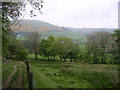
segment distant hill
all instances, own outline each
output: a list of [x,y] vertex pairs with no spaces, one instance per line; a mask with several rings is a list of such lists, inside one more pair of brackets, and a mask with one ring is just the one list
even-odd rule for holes
[[[50,23],[45,22],[38,20],[19,20],[19,24],[17,25],[16,25],[12,26],[12,30],[13,28],[15,32],[28,32],[39,31],[37,32],[41,31],[39,32],[48,31],[64,31],[64,29],[58,26],[50,24]],[[17,30],[19,26],[18,25],[21,25],[21,28],[18,30]]]
[[72,31],[84,34],[89,34],[95,32],[104,31],[112,33],[114,33],[112,32],[118,28],[76,28],[68,27],[64,27],[64,29],[68,31]]
[[83,34],[87,34],[98,31],[105,31],[113,33],[112,32],[117,28],[80,28],[66,27],[62,27],[51,24],[43,21],[37,20],[19,20],[19,25],[21,25],[21,27],[18,31],[17,28],[18,30],[18,25],[15,25],[11,27],[13,28],[15,32],[31,32],[36,31],[41,32],[50,31],[48,32],[53,31],[51,32],[55,31],[56,33],[56,31],[61,32],[61,31],[68,32],[75,32]]
[[13,26],[16,36],[17,34],[17,39],[22,40],[23,40],[26,35],[30,33],[28,32],[38,31],[38,32],[41,36],[41,38],[46,38],[51,35],[55,37],[63,37],[63,36],[67,37],[72,38],[72,39],[75,43],[82,44],[86,43],[87,39],[86,38],[88,34],[99,31],[106,31],[111,33],[117,28],[78,28],[66,27],[62,27],[50,24],[50,23],[45,22],[38,20],[19,20],[19,25],[21,25],[21,27],[18,31],[17,28],[18,30],[18,26]]

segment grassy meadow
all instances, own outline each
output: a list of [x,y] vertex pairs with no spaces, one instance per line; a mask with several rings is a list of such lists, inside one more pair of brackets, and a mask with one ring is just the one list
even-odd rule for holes
[[33,72],[34,78],[34,84],[36,88],[112,88],[117,87],[118,79],[118,67],[117,65],[113,65],[93,64],[89,64],[73,63],[67,62],[51,61],[31,61],[30,63],[31,71]]
[[[105,64],[84,64],[75,62],[71,62],[67,61],[68,62],[54,61],[45,61],[35,60],[31,60],[30,63],[30,68],[33,73],[33,82],[34,88],[116,88],[118,84],[118,67],[117,65]],[[22,87],[24,88],[28,88],[27,74],[25,65],[23,61],[12,60],[10,63],[3,63],[2,66],[2,84],[4,85],[6,81],[9,81],[6,79],[11,79],[9,84],[8,85],[9,88],[15,88],[18,83],[20,75],[22,75]],[[15,69],[14,67],[16,66],[16,70],[14,74],[11,76],[12,72],[13,73]]]

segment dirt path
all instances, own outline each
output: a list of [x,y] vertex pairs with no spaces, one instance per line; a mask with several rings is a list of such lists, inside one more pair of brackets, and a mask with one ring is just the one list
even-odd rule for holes
[[0,69],[0,71],[3,71],[9,69],[11,67],[8,68]]
[[1,67],[0,71],[3,71],[9,69],[9,68],[2,69]]
[[14,71],[11,73],[2,86],[2,88],[8,88],[11,80],[12,80],[13,75],[16,73],[17,69],[17,65],[14,65]]
[[15,88],[22,88],[22,80],[23,70],[22,65],[18,66],[21,68],[19,76],[17,80],[17,82],[14,87]]

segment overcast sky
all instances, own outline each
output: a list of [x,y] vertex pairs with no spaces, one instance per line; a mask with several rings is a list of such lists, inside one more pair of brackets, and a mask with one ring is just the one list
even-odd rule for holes
[[[100,28],[98,27],[105,28],[117,28],[118,26],[118,1],[120,1],[120,0],[44,0],[44,6],[42,10],[42,13],[44,14],[41,14],[36,11],[37,16],[33,18],[30,18],[29,14],[27,13],[25,17],[25,19],[35,19],[44,21],[55,25],[68,27],[81,28],[88,28],[86,27],[93,28]],[[27,9],[27,11],[29,11],[31,7],[28,4]]]

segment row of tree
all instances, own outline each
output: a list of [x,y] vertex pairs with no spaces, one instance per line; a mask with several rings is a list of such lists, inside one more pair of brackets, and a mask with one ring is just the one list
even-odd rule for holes
[[89,35],[88,34],[87,44],[85,45],[85,49],[81,49],[80,45],[74,43],[72,39],[67,37],[60,37],[56,38],[52,36],[49,36],[49,37],[45,39],[41,39],[41,37],[38,32],[32,32],[26,36],[25,40],[21,41],[16,40],[15,35],[14,33],[9,33],[10,40],[8,44],[7,53],[4,54],[4,57],[7,58],[24,59],[28,56],[26,55],[32,54],[34,53],[36,61],[38,55],[49,58],[48,59],[48,60],[52,60],[50,59],[56,60],[58,56],[61,61],[66,61],[66,59],[69,59],[71,61],[79,61],[89,63],[96,63],[94,64],[103,63],[101,64],[109,63],[113,63],[117,64],[119,63],[120,55],[120,30],[115,30],[113,34],[106,32],[96,32]]
[[102,63],[102,64],[109,63],[115,63],[115,64],[119,63],[120,55],[120,30],[115,30],[113,34],[106,32],[96,32],[91,34],[87,36],[87,43],[84,45],[85,47],[86,48],[81,50],[81,49],[80,45],[74,43],[72,39],[67,37],[60,37],[56,38],[52,36],[49,36],[49,37],[45,39],[41,39],[41,37],[38,32],[32,32],[27,35],[25,39],[26,40],[18,41],[20,40],[16,40],[14,33],[9,33],[10,41],[9,41],[7,50],[5,54],[4,55],[5,58],[25,59],[28,56],[26,55],[33,54],[34,52],[35,58],[37,61],[37,56],[39,55],[43,57],[47,57],[49,61],[50,60],[54,60],[59,59],[55,57],[59,57],[60,61],[66,61],[66,59],[69,59],[71,61],[79,61],[89,63],[93,63],[97,64]]
[[67,60],[65,59],[70,59],[71,62],[73,59],[78,57],[79,51],[80,50],[78,45],[74,44],[74,42],[72,41],[73,40],[67,37],[60,37],[56,39],[55,37],[51,36],[50,36],[46,39],[42,39],[41,41],[40,36],[37,32],[31,32],[30,34],[26,36],[26,40],[24,41],[24,45],[28,50],[30,54],[33,53],[35,54],[35,59],[37,59],[37,55],[39,54],[40,55],[48,58],[49,59],[53,59],[55,60],[57,55],[58,57],[59,55],[60,60],[64,59],[65,62]]
[[[46,39],[42,39],[41,41],[40,34],[39,36],[38,32],[33,32],[31,33],[27,36],[25,42],[24,40],[24,45],[28,50],[30,54],[33,53],[35,54],[35,59],[37,59],[37,55],[40,55],[48,58],[49,59],[57,59],[54,57],[58,56],[57,57],[59,56],[60,60],[62,60],[66,61],[66,59],[70,59],[70,61],[78,60],[81,61],[89,63],[100,63],[104,64],[109,62],[110,63],[116,63],[116,65],[119,61],[120,47],[120,39],[119,41],[120,35],[120,30],[116,30],[115,29],[114,34],[109,33],[104,31],[100,32],[96,32],[91,34],[86,37],[88,37],[87,42],[88,43],[84,46],[87,47],[82,52],[80,45],[76,44],[72,41],[72,39],[65,37],[54,38],[53,36],[50,36]],[[26,42],[28,43],[25,43]]]

